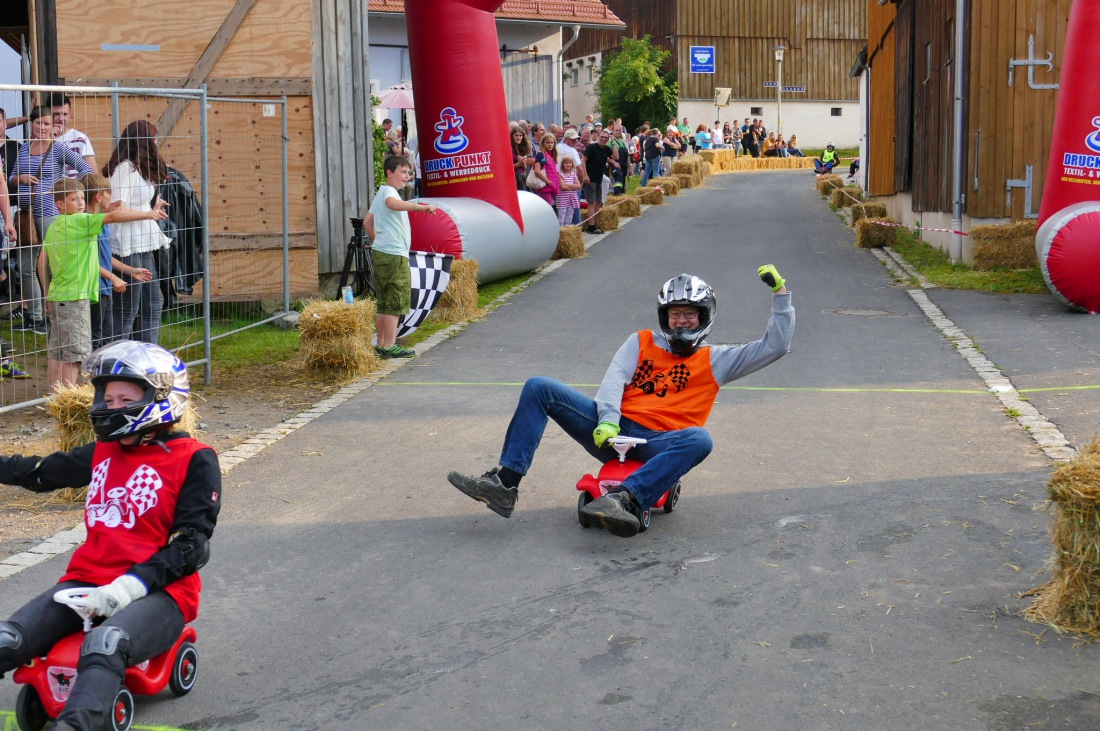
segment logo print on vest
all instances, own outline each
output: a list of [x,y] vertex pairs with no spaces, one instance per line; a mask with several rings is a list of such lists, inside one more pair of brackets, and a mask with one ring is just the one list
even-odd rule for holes
[[105,459],[94,471],[87,498],[87,519],[89,528],[99,523],[109,528],[122,527],[129,529],[135,525],[137,517],[142,515],[157,504],[157,493],[163,485],[162,479],[154,469],[146,465],[139,466],[131,476],[124,487],[105,488],[110,459]]
[[627,389],[637,388],[647,395],[654,395],[660,398],[665,397],[670,387],[674,389],[673,393],[677,393],[686,388],[690,378],[690,371],[684,363],[675,364],[667,373],[654,371],[654,364],[652,360],[642,360],[639,365]]

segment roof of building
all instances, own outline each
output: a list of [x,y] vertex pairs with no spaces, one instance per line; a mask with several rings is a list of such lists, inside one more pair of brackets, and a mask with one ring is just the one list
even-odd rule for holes
[[[625,25],[611,10],[598,0],[504,0],[501,8],[494,14],[498,20],[533,21],[559,23],[566,25],[573,25],[577,24],[588,27],[625,27]],[[368,0],[368,11],[372,13],[405,13],[405,0]]]

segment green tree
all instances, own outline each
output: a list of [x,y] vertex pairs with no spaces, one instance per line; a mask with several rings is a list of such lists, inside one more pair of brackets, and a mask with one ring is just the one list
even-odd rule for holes
[[620,52],[613,56],[605,56],[595,87],[597,101],[596,108],[603,119],[622,117],[628,129],[632,129],[646,119],[659,126],[676,115],[678,88],[674,69],[664,70],[671,53],[650,43],[650,36],[646,35],[641,41],[623,37]]
[[[385,143],[385,133],[380,124],[374,118],[373,113],[371,116],[372,125],[374,180],[376,190],[385,184],[384,161],[388,153],[388,149]],[[372,95],[371,100],[371,108],[376,109],[381,103],[379,98]]]

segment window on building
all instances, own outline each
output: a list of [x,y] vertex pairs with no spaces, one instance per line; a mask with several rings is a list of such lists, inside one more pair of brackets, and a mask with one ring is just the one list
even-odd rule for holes
[[586,67],[587,71],[587,83],[592,83],[594,80],[594,64],[590,64]]
[[756,116],[758,117],[763,116],[763,107],[750,107],[750,116]]
[[571,86],[576,87],[579,83],[579,69],[575,68],[570,70],[570,74]]
[[831,116],[838,117],[842,116],[842,108],[838,107],[832,107],[831,110]]

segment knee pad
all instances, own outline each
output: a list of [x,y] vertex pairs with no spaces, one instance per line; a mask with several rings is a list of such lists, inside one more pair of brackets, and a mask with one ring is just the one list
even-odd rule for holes
[[23,636],[19,627],[9,622],[4,621],[0,621],[0,665],[2,665],[6,659],[14,655],[15,651],[19,649],[23,643]]
[[126,632],[117,626],[99,626],[90,631],[82,644],[80,653],[82,658],[92,655],[112,656],[128,650],[130,638]]

